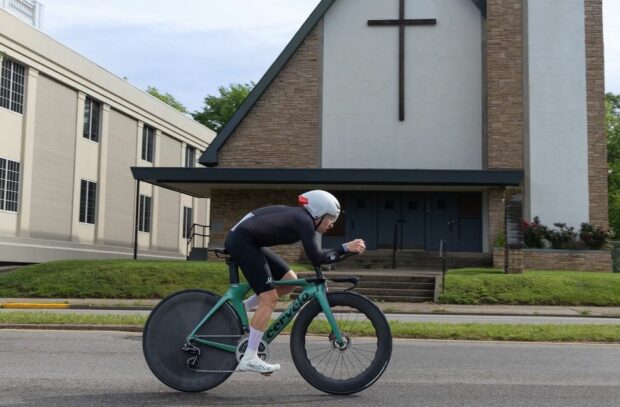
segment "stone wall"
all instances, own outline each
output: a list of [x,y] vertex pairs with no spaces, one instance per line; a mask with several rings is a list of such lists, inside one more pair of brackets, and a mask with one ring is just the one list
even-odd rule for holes
[[[610,251],[602,250],[561,250],[539,249],[523,249],[523,266],[525,269],[540,270],[570,270],[587,271],[612,272],[612,260]],[[504,249],[495,247],[493,254],[493,262],[495,268],[504,268]]]

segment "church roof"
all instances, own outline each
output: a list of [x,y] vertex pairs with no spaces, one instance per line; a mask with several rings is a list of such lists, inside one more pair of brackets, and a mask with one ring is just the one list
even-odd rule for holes
[[[267,89],[269,86],[313,29],[321,20],[336,0],[322,0],[314,10],[271,66],[256,85],[242,104],[225,125],[220,130],[215,138],[199,159],[200,164],[210,167],[217,166],[218,160],[219,152],[227,140]],[[486,17],[487,5],[487,0],[470,0],[477,6],[484,17]]]

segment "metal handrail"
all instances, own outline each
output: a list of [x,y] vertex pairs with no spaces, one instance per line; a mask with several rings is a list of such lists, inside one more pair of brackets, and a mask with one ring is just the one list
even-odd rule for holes
[[445,288],[445,277],[447,270],[447,256],[446,252],[447,240],[441,239],[440,242],[440,246],[439,255],[441,259],[442,263],[442,294]]
[[[186,256],[189,256],[190,243],[192,249],[196,247],[194,237],[198,236],[202,237],[202,248],[205,248],[205,237],[210,237],[210,229],[211,225],[205,225],[194,223],[190,229],[187,235],[186,240],[187,238],[186,245]],[[194,230],[198,227],[202,227],[202,233],[199,233]],[[206,235],[205,231],[208,227],[209,233]]]
[[392,262],[392,268],[396,270],[396,261],[397,241],[397,231],[399,222],[398,221],[394,224],[393,243]]

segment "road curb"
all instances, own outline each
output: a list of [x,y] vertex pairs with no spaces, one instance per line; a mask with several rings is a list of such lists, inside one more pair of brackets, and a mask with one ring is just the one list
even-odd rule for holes
[[5,304],[0,304],[0,308],[15,309],[67,309],[71,308],[71,305],[66,303],[3,303]]
[[69,324],[0,324],[0,329],[18,329],[41,330],[63,330],[96,331],[111,331],[134,332],[143,332],[143,325],[101,325]]

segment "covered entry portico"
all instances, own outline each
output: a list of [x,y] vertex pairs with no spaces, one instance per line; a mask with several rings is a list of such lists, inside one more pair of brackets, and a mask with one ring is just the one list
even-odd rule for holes
[[488,251],[490,237],[488,232],[490,224],[499,220],[490,219],[489,194],[510,186],[520,186],[523,171],[467,170],[310,169],[217,168],[159,168],[135,167],[131,169],[136,180],[197,197],[212,198],[211,211],[212,241],[221,242],[227,232],[241,216],[257,207],[272,204],[294,204],[296,194],[311,189],[327,189],[338,197],[344,209],[344,215],[330,234],[323,237],[323,245],[330,246],[354,237],[364,238],[370,250],[386,248],[413,249],[432,251],[437,250],[440,240],[448,240],[448,251]]

